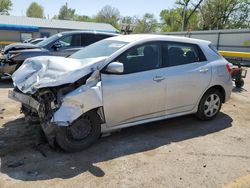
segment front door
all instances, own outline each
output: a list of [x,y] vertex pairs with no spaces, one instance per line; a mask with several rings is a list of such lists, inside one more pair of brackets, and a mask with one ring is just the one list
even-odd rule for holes
[[81,43],[81,34],[71,34],[73,35],[68,35],[62,38],[55,42],[56,43],[60,45],[60,47],[59,48],[55,48],[54,45],[52,47],[50,51],[50,54],[54,56],[59,56],[66,57],[81,49],[82,48]]
[[104,112],[107,126],[113,126],[121,124],[130,123],[140,120],[157,117],[164,115],[166,106],[163,101],[166,96],[166,78],[164,72],[161,68],[161,47],[160,43],[147,43],[133,48],[127,51],[115,60],[113,61],[118,61],[124,64],[124,74],[108,74],[104,73],[101,75],[103,94]]

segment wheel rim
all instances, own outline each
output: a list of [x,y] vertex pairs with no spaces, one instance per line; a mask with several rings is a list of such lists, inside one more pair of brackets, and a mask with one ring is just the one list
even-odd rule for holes
[[215,115],[218,111],[220,107],[220,97],[216,94],[212,94],[208,96],[205,102],[204,107],[204,113],[207,117],[211,117]]
[[81,118],[81,119],[73,123],[68,129],[68,135],[71,139],[76,140],[82,140],[89,136],[89,133],[90,135],[92,129],[90,120],[88,119]]

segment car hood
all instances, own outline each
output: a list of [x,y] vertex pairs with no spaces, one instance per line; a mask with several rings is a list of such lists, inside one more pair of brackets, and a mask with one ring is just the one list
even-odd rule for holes
[[26,49],[30,49],[41,48],[38,46],[33,44],[25,43],[14,43],[16,44],[11,44],[5,47],[3,51],[4,54],[6,54],[10,51],[13,51]]
[[85,59],[81,60],[69,58],[49,56],[40,56],[38,57],[30,58],[26,60],[22,65],[12,76],[14,84],[18,89],[24,93],[34,94],[39,88],[58,86],[65,84],[73,83],[88,74],[100,68],[102,63],[105,61],[106,57],[102,57]]

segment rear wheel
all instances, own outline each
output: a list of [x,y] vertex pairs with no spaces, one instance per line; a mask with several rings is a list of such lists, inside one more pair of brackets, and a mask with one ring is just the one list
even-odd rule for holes
[[196,114],[197,117],[202,120],[208,120],[212,119],[217,116],[221,108],[222,102],[222,94],[217,90],[208,90],[203,96],[199,104],[198,110]]
[[99,116],[93,111],[87,113],[80,117],[69,126],[67,127],[58,127],[57,131],[56,132],[56,140],[58,145],[64,150],[68,152],[75,152],[80,151],[88,147],[96,141],[99,137],[101,132],[101,128]]

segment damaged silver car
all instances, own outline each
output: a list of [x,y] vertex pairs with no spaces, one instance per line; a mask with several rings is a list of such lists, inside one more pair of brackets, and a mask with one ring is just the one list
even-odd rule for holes
[[38,119],[48,140],[51,145],[57,144],[66,151],[79,151],[91,145],[102,134],[126,127],[188,114],[196,114],[199,119],[209,120],[215,117],[220,110],[222,104],[230,98],[232,87],[230,64],[212,48],[210,42],[187,38],[158,35],[129,35],[109,38],[93,44],[75,53],[68,58],[43,56],[27,59],[19,69],[12,76],[15,88],[9,92],[9,97],[22,103],[22,111],[28,120]]

